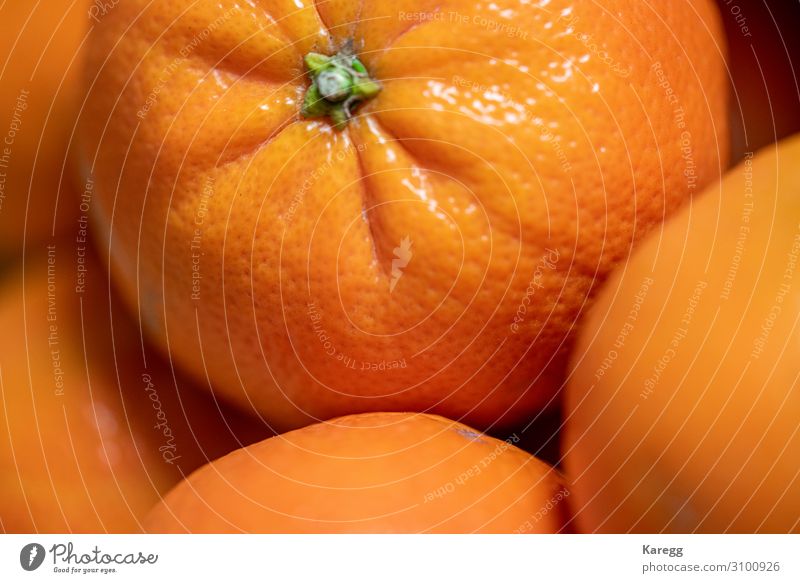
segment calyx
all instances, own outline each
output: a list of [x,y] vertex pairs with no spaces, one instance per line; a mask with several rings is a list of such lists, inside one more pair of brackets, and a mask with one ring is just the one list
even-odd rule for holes
[[352,42],[348,42],[336,55],[328,56],[313,52],[307,54],[304,58],[304,62],[311,78],[312,82],[306,93],[301,112],[303,116],[308,118],[329,117],[338,129],[344,128],[353,115],[353,109],[360,103],[373,98],[382,90],[380,84],[371,78],[365,66],[354,54]]

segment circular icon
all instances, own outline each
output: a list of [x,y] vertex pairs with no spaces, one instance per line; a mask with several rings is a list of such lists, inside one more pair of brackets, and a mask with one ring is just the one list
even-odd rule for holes
[[23,569],[27,571],[33,571],[40,567],[44,560],[46,553],[44,547],[37,543],[30,543],[23,547],[20,553],[20,563]]

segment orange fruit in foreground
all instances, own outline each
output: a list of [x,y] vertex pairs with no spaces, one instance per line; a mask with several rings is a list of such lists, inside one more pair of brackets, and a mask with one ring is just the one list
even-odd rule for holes
[[574,497],[570,499],[580,531],[625,532],[800,532],[800,382],[797,351],[800,346],[800,196],[800,136],[767,148],[741,164],[650,239],[607,284],[581,334],[566,398],[565,465]]
[[359,411],[410,410],[438,413],[481,428],[518,423],[552,402],[563,378],[572,329],[595,288],[638,240],[706,183],[716,180],[727,161],[727,87],[719,18],[711,1],[641,3],[637,0],[529,2],[502,0],[493,3],[438,0],[304,3],[275,0],[258,7],[229,0],[217,2],[131,0],[106,14],[92,32],[82,167],[96,179],[95,221],[104,247],[110,249],[114,278],[157,342],[194,375],[209,376],[216,392],[262,413],[279,429]]
[[29,244],[50,237],[54,229],[62,233],[73,224],[77,210],[70,166],[67,162],[68,145],[75,128],[80,100],[80,71],[83,65],[79,50],[88,30],[88,0],[49,0],[45,2],[32,2],[28,0],[7,0],[0,5],[0,143],[0,257],[20,254],[24,237]]
[[496,440],[455,422],[437,416],[399,413],[375,413],[350,416],[292,431],[235,452],[199,470],[172,491],[148,516],[145,527],[152,532],[380,533],[559,532],[565,521],[565,500],[568,495],[554,469],[505,441]]
[[43,248],[31,253],[28,262],[6,275],[0,287],[0,501],[0,530],[13,533],[94,532],[140,532],[142,517],[165,492],[201,464],[269,434],[253,422],[219,408],[195,389],[175,380],[168,366],[151,354],[143,355],[138,327],[129,321],[118,303],[107,296],[108,283],[98,263],[86,255],[85,290],[76,293],[75,248],[60,240],[50,251]]

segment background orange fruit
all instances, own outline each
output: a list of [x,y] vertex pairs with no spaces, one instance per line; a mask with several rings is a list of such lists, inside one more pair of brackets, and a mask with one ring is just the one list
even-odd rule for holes
[[746,160],[646,242],[606,286],[581,334],[566,398],[565,466],[574,495],[570,500],[581,532],[797,532],[800,528],[800,390],[797,357],[800,335],[800,174],[795,162],[800,156],[800,137],[794,137]]
[[[596,286],[641,237],[722,170],[727,161],[727,90],[720,23],[711,1],[644,4],[635,0],[525,2],[331,1],[300,8],[288,0],[268,2],[257,7],[231,1],[154,3],[137,0],[116,5],[92,31],[88,82],[92,88],[83,125],[83,168],[96,179],[95,217],[102,246],[111,250],[114,278],[154,339],[188,370],[209,376],[218,393],[265,414],[280,429],[355,412],[389,410],[430,410],[483,428],[520,422],[552,402],[562,380],[573,327]],[[333,54],[349,38],[382,91],[340,132],[325,119],[302,120],[298,112],[308,85],[302,58],[311,51]]]
[[437,532],[559,532],[564,522],[565,500],[568,496],[557,473],[546,464],[516,448],[510,441],[501,441],[476,432],[463,425],[436,416],[398,413],[377,413],[350,416],[296,430],[239,450],[201,469],[177,487],[148,516],[146,527],[153,532],[210,532],[333,533],[337,532],[406,533]]
[[27,261],[8,274],[0,287],[0,512],[0,532],[137,532],[144,514],[173,485],[205,462],[270,434],[259,423],[223,409],[179,378],[149,349],[144,352],[138,327],[126,317],[118,302],[108,296],[108,285],[100,264],[87,255],[85,289],[76,293],[76,248],[69,242],[60,240],[51,248],[30,253]]
[[79,51],[88,30],[88,0],[49,0],[45,2],[32,2],[28,0],[6,0],[0,7],[0,154],[0,259],[19,254],[24,242],[34,243],[71,227],[77,213],[72,173],[67,154],[80,103],[80,71],[83,64]]

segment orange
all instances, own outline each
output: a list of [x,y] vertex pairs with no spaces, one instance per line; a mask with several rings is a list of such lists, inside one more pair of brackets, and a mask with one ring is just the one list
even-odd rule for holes
[[[211,380],[217,393],[264,414],[276,427],[291,428],[345,414],[382,410],[435,412],[482,428],[518,423],[552,402],[563,377],[573,327],[596,286],[640,238],[706,183],[718,178],[727,158],[726,82],[720,24],[711,1],[641,3],[637,1],[470,2],[446,0],[296,3],[288,0],[200,3],[188,0],[155,3],[138,0],[118,4],[92,31],[88,82],[92,89],[82,124],[84,169],[96,179],[95,223],[104,248],[110,249],[114,278],[154,339],[186,369]],[[327,105],[307,99],[322,87],[322,73],[328,74]],[[337,55],[337,68],[324,59]]]
[[81,101],[79,75],[82,64],[80,49],[88,30],[89,0],[49,0],[45,3],[26,0],[7,0],[0,5],[0,152],[0,256],[18,256],[24,241],[31,244],[52,236],[53,232],[68,232],[77,215],[76,190],[67,157]]
[[76,281],[75,248],[67,241],[57,241],[51,249],[38,248],[27,262],[7,275],[0,290],[0,432],[0,531],[17,533],[88,532],[140,532],[143,515],[171,487],[203,463],[269,434],[260,424],[226,411],[173,375],[169,366],[142,348],[139,328],[126,318],[118,302],[109,296],[101,265],[86,255],[84,285]]
[[800,175],[796,163],[800,153],[800,135],[749,158],[649,239],[607,284],[580,336],[567,392],[566,427],[563,449],[577,523],[581,531],[624,532],[800,532],[800,383],[797,354],[800,336]]
[[154,532],[380,533],[559,532],[564,522],[567,493],[554,469],[513,446],[512,439],[502,441],[483,435],[461,424],[437,416],[399,413],[375,413],[349,416],[286,433],[235,452],[199,470],[172,491],[149,515],[145,527]]

